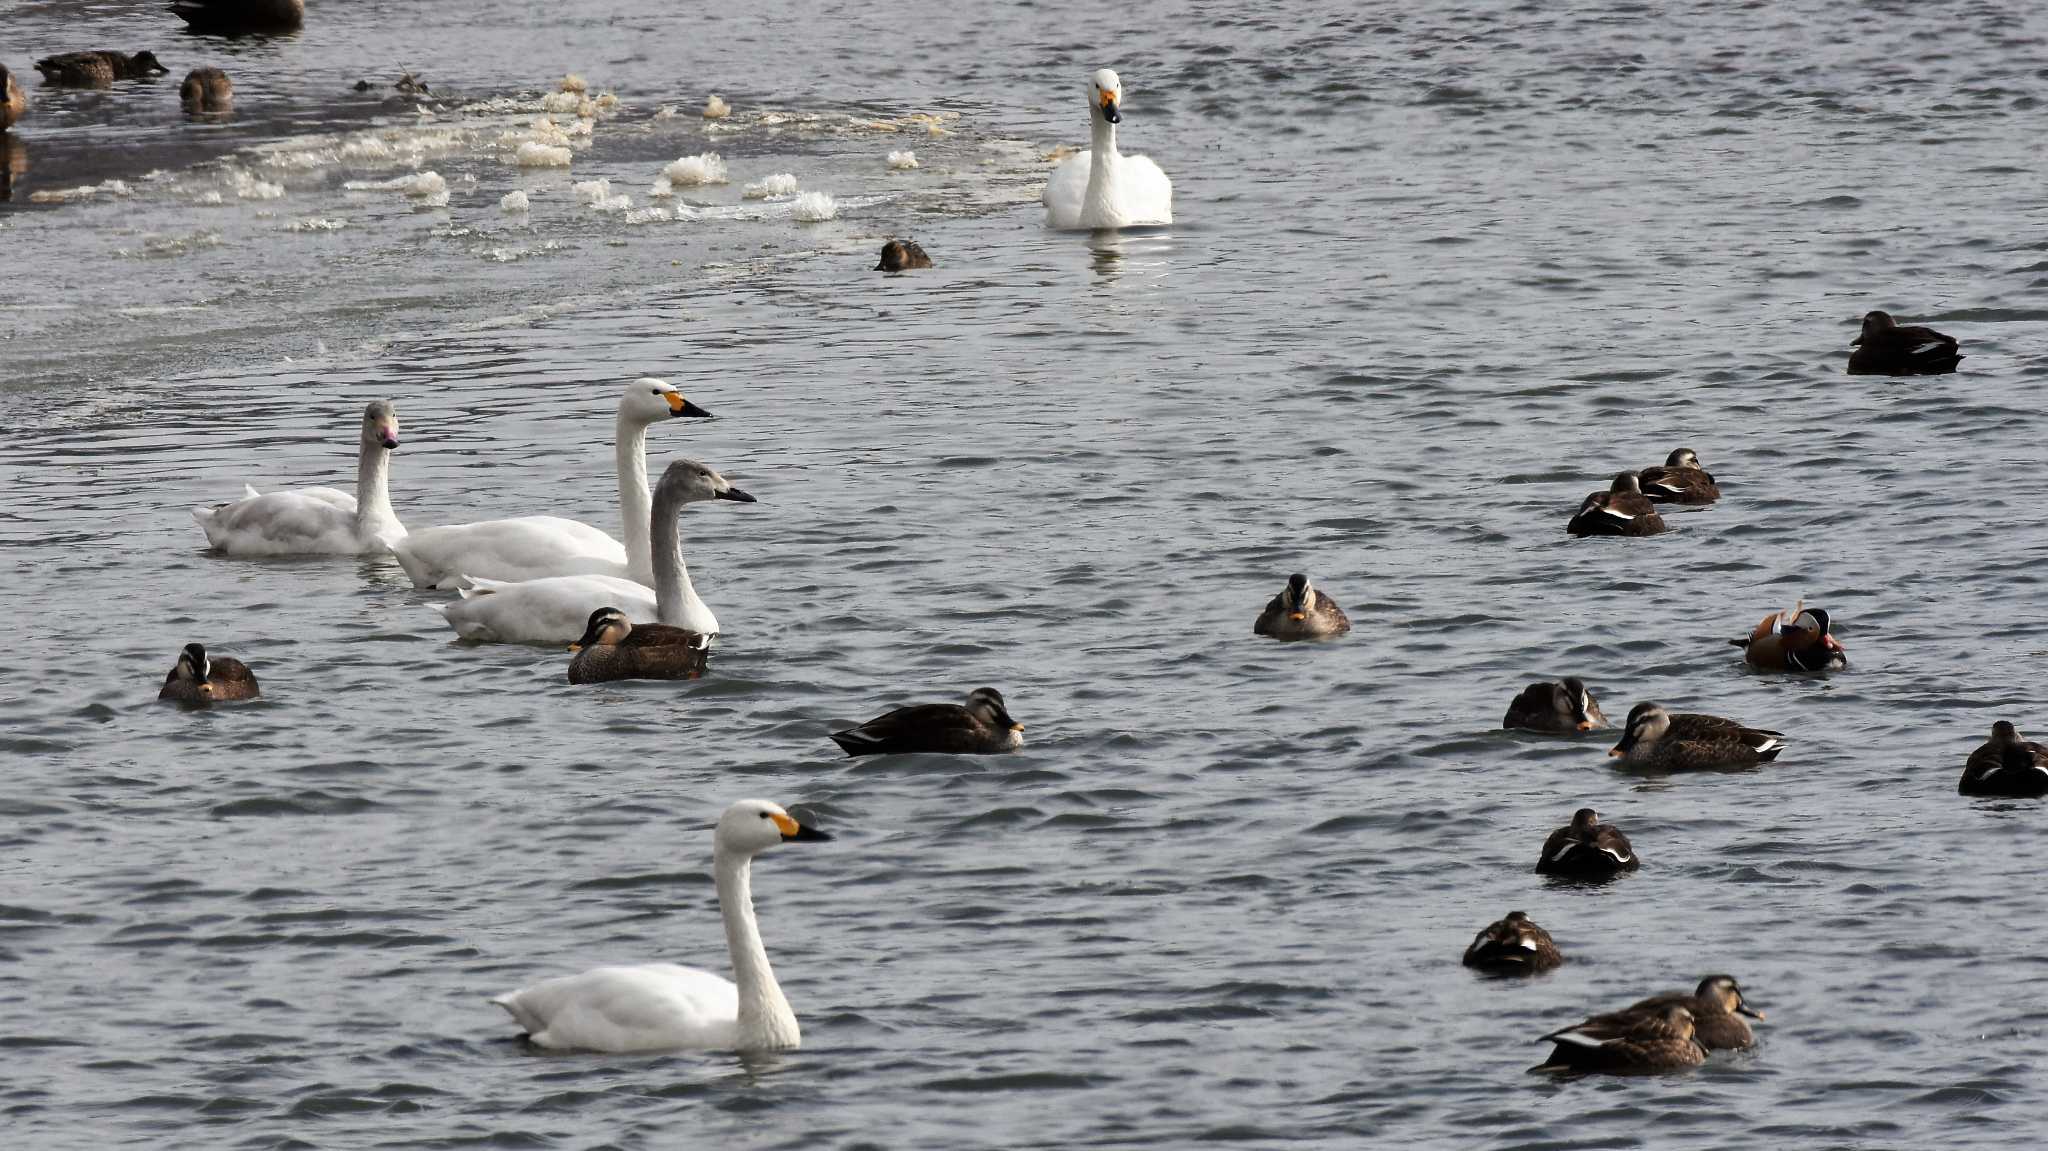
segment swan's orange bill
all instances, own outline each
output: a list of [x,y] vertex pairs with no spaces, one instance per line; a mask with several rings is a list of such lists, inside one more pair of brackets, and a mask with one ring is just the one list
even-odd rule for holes
[[672,412],[680,414],[684,409],[686,400],[677,392],[667,392],[664,397]]
[[798,835],[801,829],[797,821],[785,814],[777,813],[771,813],[771,819],[782,835],[792,837]]

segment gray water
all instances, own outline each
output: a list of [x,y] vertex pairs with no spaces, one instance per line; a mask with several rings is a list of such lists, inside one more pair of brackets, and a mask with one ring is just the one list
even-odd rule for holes
[[[7,65],[73,47],[155,47],[174,75],[102,94],[34,94],[0,224],[1,610],[13,623],[0,695],[0,1098],[8,1147],[423,1147],[1726,1146],[2033,1146],[2044,1096],[2039,803],[1961,800],[1954,780],[1994,718],[2043,727],[2039,409],[2047,238],[2037,163],[2047,14],[1999,4],[1578,5],[768,5],[700,13],[674,4],[319,3],[301,35],[232,45],[183,35],[156,3],[10,5]],[[405,425],[392,494],[409,526],[548,510],[615,527],[609,417],[622,380],[665,376],[722,418],[654,429],[652,459],[704,458],[762,500],[685,513],[691,571],[726,633],[704,681],[569,687],[560,651],[458,645],[390,560],[244,561],[211,556],[186,510],[258,487],[347,482],[361,405],[388,396]],[[789,1055],[535,1056],[485,996],[601,962],[665,958],[725,971],[706,828],[726,802],[757,795],[791,804],[838,838],[767,854],[755,870],[764,935],[806,1037]],[[1757,1048],[1678,1077],[1557,1084],[1528,1075],[1545,1031],[1723,970],[1770,1016]],[[1565,741],[1496,731],[1508,698],[1531,679],[1578,673],[1617,718],[1645,698],[1787,732],[1792,746],[1762,771],[1646,780],[1608,767],[1612,733]],[[1086,75],[1107,63],[1127,86],[1122,142],[1175,177],[1176,225],[1114,237],[1047,233],[1035,197],[1053,145],[1082,143]],[[999,685],[1031,742],[1010,757],[841,759],[825,733],[903,702],[949,698]],[[1698,450],[1726,497],[1652,540],[1570,540],[1562,526],[1585,492],[1682,444]],[[569,70],[622,98],[566,172],[511,168],[490,145]],[[1852,668],[1821,680],[1750,674],[1725,640],[1800,599],[1832,610]],[[1957,334],[1968,355],[1958,376],[1894,381],[1841,374],[1858,316],[1879,306]],[[1555,887],[1530,873],[1543,836],[1588,804],[1629,832],[1643,870],[1604,888]],[[1482,982],[1457,964],[1474,930],[1519,906],[1555,933],[1570,962],[1534,983]],[[713,149],[733,182],[684,192],[699,220],[633,222],[577,204],[569,183],[606,176],[639,207],[663,163]],[[149,702],[182,643],[251,662],[265,701],[189,714]],[[1296,569],[1347,607],[1356,630],[1326,646],[1253,643],[1251,619]],[[224,62],[238,83],[232,120],[189,125],[175,114],[175,80],[196,62]],[[783,170],[840,200],[838,219],[810,225],[740,197],[741,184]],[[884,236],[917,236],[939,267],[899,278],[869,271]],[[444,176],[446,208],[344,186],[411,174]],[[435,85],[427,121],[385,88],[405,68]],[[116,178],[130,188],[64,204],[29,198]],[[388,162],[339,159],[364,133],[392,147]],[[736,111],[718,128],[695,115],[712,91]],[[525,222],[497,209],[513,187],[533,196]]]

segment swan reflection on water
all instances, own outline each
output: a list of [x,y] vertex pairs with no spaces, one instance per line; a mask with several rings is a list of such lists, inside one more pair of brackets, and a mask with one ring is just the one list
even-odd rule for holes
[[1092,268],[1099,281],[1112,282],[1126,275],[1163,275],[1170,269],[1172,246],[1172,229],[1167,227],[1137,229],[1099,229],[1088,234]]

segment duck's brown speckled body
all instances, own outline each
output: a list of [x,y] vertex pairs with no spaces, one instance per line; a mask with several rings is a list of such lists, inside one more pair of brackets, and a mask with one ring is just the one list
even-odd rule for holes
[[1684,1005],[1672,1004],[1661,1010],[1630,1016],[1624,1029],[1608,1034],[1587,1034],[1584,1024],[1550,1033],[1540,1040],[1555,1044],[1549,1058],[1531,1071],[1566,1075],[1590,1073],[1651,1074],[1690,1069],[1705,1063],[1707,1051],[1697,1038],[1693,1015]]
[[159,700],[201,707],[216,703],[260,698],[260,690],[252,671],[240,661],[230,658],[211,658],[202,644],[192,643],[185,646],[173,668],[167,675],[158,696]]
[[26,115],[28,107],[26,93],[16,82],[14,76],[4,65],[0,65],[0,132],[10,128]]
[[1289,641],[1333,638],[1347,633],[1351,626],[1347,615],[1335,601],[1312,586],[1304,573],[1294,573],[1289,579],[1287,586],[1271,600],[1255,622],[1253,634]]
[[207,66],[191,70],[181,83],[181,105],[188,114],[216,114],[231,110],[233,92],[232,83],[224,71],[216,67]]
[[583,637],[569,648],[574,654],[568,669],[568,679],[573,685],[634,679],[684,680],[700,678],[706,668],[711,638],[683,628],[659,624],[632,624],[625,613],[613,607],[593,611]]
[[1530,919],[1523,911],[1515,910],[1479,932],[1465,952],[1462,961],[1464,966],[1496,974],[1536,974],[1556,968],[1565,960],[1549,933]]
[[1622,739],[1609,753],[1627,766],[1658,771],[1680,771],[1754,767],[1775,760],[1787,743],[1784,734],[1764,729],[1752,729],[1735,721],[1710,715],[1666,712],[1661,706],[1649,702],[1637,704],[1629,714]]
[[1762,1021],[1764,1014],[1748,1006],[1740,986],[1734,977],[1722,974],[1704,976],[1693,993],[1676,992],[1647,997],[1619,1011],[1593,1016],[1572,1029],[1599,1040],[1626,1035],[1643,1016],[1663,1015],[1672,1005],[1686,1008],[1693,1017],[1695,1039],[1708,1051],[1747,1049],[1755,1044],[1755,1036],[1745,1016]]
[[117,51],[97,50],[54,55],[37,61],[35,67],[43,75],[45,83],[55,86],[106,87],[118,80],[133,79],[166,73],[170,70],[161,64],[151,51],[145,50],[132,55]]

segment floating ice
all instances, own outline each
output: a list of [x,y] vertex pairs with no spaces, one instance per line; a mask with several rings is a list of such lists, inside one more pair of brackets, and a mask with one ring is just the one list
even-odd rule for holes
[[69,189],[37,191],[31,194],[30,201],[40,203],[63,203],[89,199],[101,194],[113,196],[127,196],[133,193],[128,184],[118,179],[110,179],[97,185],[82,186]]
[[399,177],[385,181],[348,181],[342,186],[347,190],[361,190],[398,191],[428,207],[445,207],[450,200],[445,179],[435,172],[428,171]]
[[653,118],[656,120],[665,120],[675,118],[678,114],[678,110],[676,106],[672,105],[662,105],[657,110]]
[[667,176],[658,176],[649,188],[648,194],[649,198],[671,198],[674,194],[673,186]]
[[573,184],[573,191],[579,201],[599,211],[623,211],[631,206],[630,198],[622,194],[614,195],[611,191],[609,179],[598,179]]
[[585,99],[580,92],[558,91],[545,94],[540,101],[543,110],[552,113],[575,114]]
[[667,208],[659,206],[651,206],[647,208],[628,211],[624,217],[625,222],[629,224],[638,224],[658,220],[667,220],[671,218],[671,213]]
[[518,145],[514,158],[517,165],[523,167],[555,167],[568,168],[574,155],[569,147],[551,145],[532,140],[528,140]]
[[522,190],[514,190],[504,195],[500,201],[501,211],[509,214],[524,213],[529,210],[529,200],[526,193]]
[[558,92],[580,94],[587,91],[587,83],[583,77],[574,73],[570,73],[565,75],[558,85]]
[[796,198],[793,210],[794,218],[800,222],[811,223],[831,220],[836,217],[837,207],[833,198],[827,193],[813,191],[803,193]]
[[244,170],[234,170],[233,175],[234,191],[239,198],[247,200],[269,200],[281,198],[285,193],[282,184],[264,181]]
[[743,198],[750,199],[763,199],[772,197],[794,195],[799,187],[796,177],[788,173],[778,173],[745,185],[742,192]]
[[891,151],[886,158],[887,167],[894,170],[907,170],[916,169],[920,166],[914,152],[909,150]]
[[662,173],[674,186],[691,186],[727,183],[727,167],[718,153],[707,152],[698,155],[681,157],[664,168]]
[[286,226],[288,230],[294,232],[335,232],[346,226],[346,221],[338,218],[311,217],[293,221]]
[[702,118],[707,119],[721,119],[730,115],[731,108],[718,94],[711,94],[708,99],[702,112]]

